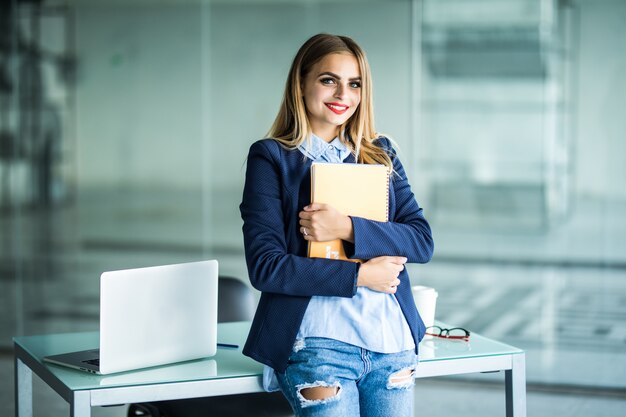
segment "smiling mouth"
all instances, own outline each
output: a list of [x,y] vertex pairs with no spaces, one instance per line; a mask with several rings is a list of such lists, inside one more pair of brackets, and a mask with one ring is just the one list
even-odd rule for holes
[[340,115],[344,113],[348,110],[349,106],[343,105],[336,103],[325,103],[325,104],[330,110],[336,114]]

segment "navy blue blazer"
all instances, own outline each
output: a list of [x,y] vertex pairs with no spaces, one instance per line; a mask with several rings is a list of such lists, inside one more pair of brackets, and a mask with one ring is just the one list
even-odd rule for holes
[[[249,150],[245,183],[240,211],[242,216],[245,254],[251,284],[262,293],[243,352],[257,361],[270,366],[279,372],[284,372],[304,314],[311,296],[332,296],[351,297],[356,294],[359,263],[307,257],[307,243],[299,232],[299,212],[310,203],[310,169],[312,162],[299,151],[286,149],[273,139],[264,139],[254,143]],[[407,257],[410,263],[426,263],[431,259],[434,247],[430,228],[412,192],[402,165],[387,138],[379,138],[376,143],[387,151],[392,160],[395,172],[390,183],[389,206],[389,222],[378,222],[352,216],[354,244],[344,242],[347,254],[352,258],[365,260],[384,255]],[[424,334],[425,328],[414,304],[409,277],[405,268],[399,276],[401,282],[395,295],[411,330],[416,347]],[[344,162],[355,163],[351,154]]]

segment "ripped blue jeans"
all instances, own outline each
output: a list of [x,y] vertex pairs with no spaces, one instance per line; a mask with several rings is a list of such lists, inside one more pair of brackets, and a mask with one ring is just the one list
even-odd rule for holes
[[[289,360],[289,364],[284,373],[276,373],[279,386],[294,410],[296,417],[345,417],[349,416],[374,417],[413,417],[413,401],[414,372],[417,364],[417,356],[413,350],[389,354],[376,353],[356,346],[325,338],[307,338],[297,341]],[[314,399],[313,391],[307,389],[317,387],[330,387],[320,398]]]

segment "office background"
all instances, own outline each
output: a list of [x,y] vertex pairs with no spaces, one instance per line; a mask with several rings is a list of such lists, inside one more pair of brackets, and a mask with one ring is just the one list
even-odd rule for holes
[[[0,11],[0,367],[3,416],[12,412],[11,336],[98,329],[99,274],[105,270],[217,258],[222,273],[246,280],[239,209],[248,146],[267,132],[279,106],[290,61],[303,41],[319,31],[350,35],[366,49],[373,72],[377,129],[395,138],[417,198],[433,228],[437,254],[428,266],[410,266],[413,283],[434,286],[438,291],[437,317],[527,350],[530,415],[622,415],[626,409],[626,173],[626,0],[213,0],[11,1]],[[499,398],[489,381],[503,376],[484,375],[418,382],[417,398],[427,397],[430,415],[448,415],[453,409],[482,416],[479,397],[499,411]],[[467,378],[481,379],[480,390],[466,384]],[[121,409],[106,409],[106,415],[124,415]]]

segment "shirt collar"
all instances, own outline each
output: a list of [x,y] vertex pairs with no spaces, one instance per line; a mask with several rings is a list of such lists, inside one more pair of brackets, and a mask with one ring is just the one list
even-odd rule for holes
[[346,145],[336,136],[329,144],[315,134],[311,134],[310,140],[306,140],[298,146],[298,149],[307,157],[315,161],[338,162],[342,162],[350,153],[350,151]]

